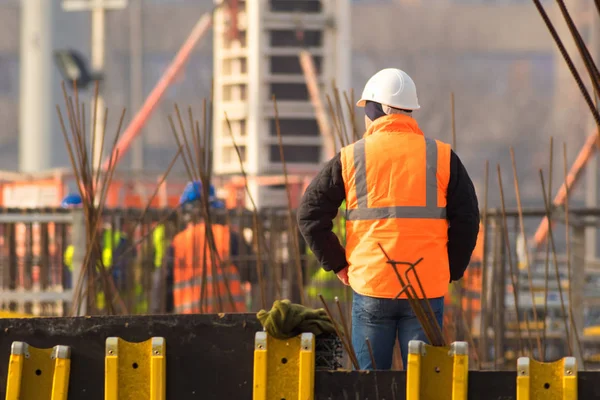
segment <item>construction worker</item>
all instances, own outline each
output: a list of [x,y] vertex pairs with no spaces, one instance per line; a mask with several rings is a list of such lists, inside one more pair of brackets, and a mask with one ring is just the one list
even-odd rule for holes
[[[220,223],[211,224],[215,248],[211,250],[211,241],[206,237],[207,229],[205,222],[201,217],[199,222],[188,221],[187,227],[175,236],[168,251],[168,268],[172,271],[173,281],[172,292],[174,311],[178,314],[231,312],[246,312],[246,305],[240,275],[236,267],[230,262],[231,234],[229,227]],[[188,183],[180,199],[180,206],[199,210],[202,188],[202,184],[197,181]],[[225,204],[214,196],[214,188],[210,185],[209,205],[213,209],[223,209]],[[212,250],[216,250],[216,254],[211,257]],[[215,260],[218,264],[214,265]]]
[[[72,287],[73,259],[74,253],[74,246],[71,244],[65,248],[63,255],[63,284],[64,288],[69,289]],[[77,209],[82,207],[82,200],[80,195],[76,194],[68,194],[61,202],[61,207],[65,209]]]
[[[318,265],[318,261],[314,259],[314,255],[311,249],[307,245],[306,250],[306,254],[311,257],[310,261],[316,261],[316,267],[312,267],[314,263],[310,263],[309,271],[312,273],[307,290],[308,299],[313,307],[320,307],[322,304],[319,295],[322,295],[326,302],[334,301],[337,296],[342,301],[345,296],[345,286],[337,279],[335,275],[323,269]],[[345,245],[346,227],[346,222],[345,215],[346,209],[344,201],[340,207],[338,213],[338,217],[334,224],[332,231],[334,232],[342,244]]]
[[[405,367],[407,360],[409,340],[428,340],[404,292],[397,298],[403,288],[380,245],[393,261],[414,263],[422,258],[416,269],[438,323],[442,325],[444,299],[450,282],[461,278],[467,266],[477,238],[479,220],[478,203],[472,182],[460,160],[448,144],[424,137],[412,113],[420,108],[414,82],[404,71],[389,68],[381,71],[368,80],[357,106],[365,108],[366,132],[362,139],[346,147],[325,165],[307,188],[298,210],[298,224],[306,241],[325,270],[334,272],[341,281],[353,289],[352,326],[352,341],[361,369],[373,369],[366,341],[367,337],[372,345],[376,365],[380,369],[391,369],[394,344],[397,337]],[[345,250],[332,230],[332,221],[345,198],[347,203],[346,244]],[[397,265],[398,273],[404,278],[407,266]]]
[[[151,313],[159,313],[161,306],[162,291],[163,273],[163,263],[165,258],[165,254],[169,245],[166,236],[166,229],[165,224],[161,223],[154,227],[152,234],[152,241],[154,253],[153,261],[154,269],[152,276],[152,282],[153,292],[151,306]],[[171,312],[173,308],[172,305],[172,297],[170,297],[171,302],[166,305],[166,311]],[[165,278],[169,277],[168,274],[164,274]],[[171,277],[170,283],[172,287],[172,274]]]
[[[130,244],[125,234],[119,230],[113,231],[109,225],[105,225],[100,238],[101,241],[102,263],[106,269],[110,271],[114,283],[117,290],[121,291],[125,289],[126,277],[127,272],[130,270],[132,261],[136,255],[135,249],[129,250]],[[65,276],[67,284],[72,285],[73,260],[74,248],[73,243],[66,247],[64,254]],[[61,203],[61,207],[73,209],[82,207],[82,203],[81,196],[77,194],[70,194],[65,197]],[[96,308],[99,310],[105,310],[105,293],[100,287],[96,296]],[[141,286],[138,284],[135,289],[140,292]]]

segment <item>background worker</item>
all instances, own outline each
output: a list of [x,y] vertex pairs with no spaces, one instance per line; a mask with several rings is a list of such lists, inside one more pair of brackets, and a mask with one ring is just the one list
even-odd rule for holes
[[152,237],[153,261],[152,286],[152,293],[150,305],[150,313],[155,314],[160,313],[163,305],[161,299],[167,299],[164,312],[172,312],[173,308],[172,301],[172,296],[166,296],[166,292],[162,291],[170,287],[172,291],[172,270],[170,274],[167,268],[162,268],[167,259],[165,256],[169,247],[169,241],[167,237],[166,226],[163,222],[153,226]]
[[[342,282],[353,288],[352,341],[361,369],[373,369],[366,342],[367,337],[372,345],[376,364],[379,369],[391,369],[394,341],[399,340],[403,362],[406,366],[408,342],[413,339],[428,341],[405,295],[394,301],[402,288],[392,268],[378,245],[383,247],[392,260],[413,263],[423,258],[416,268],[439,325],[442,325],[444,297],[448,289],[448,283],[461,278],[467,266],[477,238],[479,220],[478,203],[473,185],[463,165],[448,144],[424,137],[411,113],[420,108],[414,81],[404,72],[397,69],[384,69],[370,78],[357,105],[365,108],[366,132],[362,139],[346,147],[325,165],[306,190],[298,210],[298,221],[302,234],[325,270],[333,271]],[[332,231],[332,221],[345,198],[347,205],[346,250]],[[398,270],[403,277],[406,267],[399,265]]]
[[[230,312],[246,312],[245,296],[243,292],[241,279],[238,270],[231,261],[231,249],[232,233],[227,225],[213,221],[211,226],[218,257],[214,258],[222,262],[218,265],[213,265],[210,243],[206,235],[206,226],[203,218],[199,217],[196,223],[190,218],[186,228],[175,236],[168,251],[167,269],[172,272],[173,285],[167,284],[167,298],[172,297],[174,312],[180,314]],[[180,199],[180,205],[197,214],[200,212],[202,187],[201,182],[189,182]],[[212,209],[224,209],[224,203],[216,198],[212,184],[209,190],[209,204]]]
[[[70,289],[72,286],[73,260],[74,254],[74,248],[73,244],[67,245],[63,254],[63,287],[66,289]],[[82,207],[82,200],[79,194],[68,194],[61,202],[61,207],[65,209],[77,209]],[[69,235],[72,229],[68,229]]]
[[[308,260],[308,270],[311,274],[310,280],[307,286],[307,298],[310,302],[309,306],[319,308],[323,306],[319,296],[321,294],[327,303],[334,301],[336,296],[341,301],[345,301],[346,288],[337,278],[335,275],[321,268],[319,263],[309,246],[306,246],[306,255],[310,257]],[[346,237],[345,200],[339,208],[338,215],[334,221],[332,231],[338,238],[343,246],[346,242]]]
[[[96,236],[100,240],[102,263],[112,278],[116,288],[119,292],[123,292],[126,288],[126,282],[127,274],[130,273],[136,256],[136,248],[131,248],[131,244],[126,235],[120,230],[113,230],[110,225],[104,225],[101,234]],[[72,243],[66,247],[63,255],[64,271],[64,279],[69,288],[73,285],[72,279],[74,247]],[[61,208],[76,209],[82,207],[82,200],[80,194],[69,194],[61,201]],[[101,285],[100,285],[97,291],[95,308],[99,311],[105,310],[105,295]],[[138,282],[135,287],[136,292],[141,292],[141,286]]]

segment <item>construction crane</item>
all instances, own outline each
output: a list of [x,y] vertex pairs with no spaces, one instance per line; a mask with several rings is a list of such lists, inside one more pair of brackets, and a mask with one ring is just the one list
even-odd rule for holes
[[[225,0],[206,13],[200,18],[166,70],[146,99],[142,107],[136,114],[128,126],[119,140],[115,148],[115,152],[112,156],[115,164],[120,161],[130,148],[133,141],[138,136],[159,103],[168,88],[175,80],[178,75],[184,67],[198,43],[204,38],[212,25],[213,21],[214,12],[224,5],[228,5],[228,11],[231,15],[230,35],[239,35],[237,20],[238,8],[238,0]],[[107,171],[109,166],[111,155],[109,154],[105,159],[102,165],[102,170]]]

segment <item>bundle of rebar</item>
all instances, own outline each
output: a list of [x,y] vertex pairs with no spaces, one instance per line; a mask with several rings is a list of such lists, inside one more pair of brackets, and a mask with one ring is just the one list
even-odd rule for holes
[[[113,176],[115,164],[111,161],[107,173],[101,174],[100,166],[94,166],[92,159],[88,154],[94,154],[95,139],[97,134],[101,135],[102,147],[106,136],[106,130],[108,115],[108,108],[104,113],[104,129],[100,132],[96,132],[96,123],[98,103],[98,83],[96,83],[94,101],[92,138],[89,142],[86,133],[86,119],[85,104],[80,102],[76,82],[73,83],[74,91],[74,98],[67,94],[65,83],[63,81],[62,86],[66,110],[66,114],[70,132],[67,132],[66,125],[60,107],[56,106],[58,115],[64,138],[82,202],[82,206],[85,217],[86,229],[86,255],[75,288],[73,303],[71,314],[79,315],[81,305],[85,297],[88,310],[94,312],[97,287],[96,283],[99,279],[101,289],[105,294],[106,299],[115,300],[120,307],[122,312],[126,312],[124,303],[120,298],[111,276],[107,272],[102,260],[100,245],[97,234],[101,226],[101,216],[105,201],[107,192]],[[113,149],[119,136],[125,113],[123,108],[113,144]],[[106,301],[108,313],[114,313],[113,301]],[[87,280],[87,288],[84,289],[84,284]],[[104,175],[101,181],[100,176]]]
[[[59,105],[56,106],[59,120],[73,171],[76,179],[78,190],[82,200],[82,208],[85,218],[86,240],[86,249],[85,256],[75,288],[71,314],[78,316],[81,312],[81,306],[85,302],[88,315],[100,311],[95,303],[97,290],[104,292],[106,309],[101,311],[111,314],[126,314],[130,312],[127,308],[116,287],[114,281],[103,260],[99,233],[102,228],[102,215],[115,170],[118,153],[116,146],[121,130],[126,110],[122,109],[110,152],[108,169],[103,172],[101,165],[109,113],[108,107],[104,111],[103,130],[97,133],[97,125],[99,82],[96,82],[94,93],[94,104],[91,117],[92,124],[91,139],[86,135],[86,113],[85,104],[80,101],[76,82],[73,82],[73,96],[68,95],[64,81],[62,86],[66,110],[66,119],[70,130],[66,128],[65,119]],[[126,235],[131,236],[140,224],[158,192],[158,189],[170,172],[179,154],[179,151],[171,162],[137,222]],[[147,237],[152,232],[148,233],[113,260],[113,266],[117,263]],[[95,154],[96,135],[101,135],[98,165],[94,165],[91,154]]]

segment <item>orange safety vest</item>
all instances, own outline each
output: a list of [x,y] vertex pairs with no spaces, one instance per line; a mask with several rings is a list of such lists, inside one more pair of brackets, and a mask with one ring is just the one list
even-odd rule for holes
[[189,226],[173,238],[174,258],[174,281],[173,296],[175,313],[181,314],[229,312],[247,312],[239,274],[235,266],[229,262],[230,233],[229,228],[223,225],[212,224],[212,229],[218,255],[217,260],[221,259],[221,265],[212,266],[210,247],[205,237],[205,223],[199,223]]
[[[446,192],[450,176],[450,145],[424,137],[415,120],[408,116],[395,114],[382,117],[373,122],[362,139],[342,149],[341,153],[342,171],[346,194],[347,208],[347,234],[346,253],[349,264],[349,282],[354,291],[363,295],[381,298],[395,298],[402,288],[394,271],[379,247],[378,242],[393,261],[414,263],[421,258],[424,259],[415,267],[427,298],[443,297],[447,292],[450,278],[447,248]],[[398,265],[397,269],[404,281],[407,265]],[[410,282],[418,288],[414,274],[409,274]],[[417,295],[421,297],[420,289],[416,289]]]

